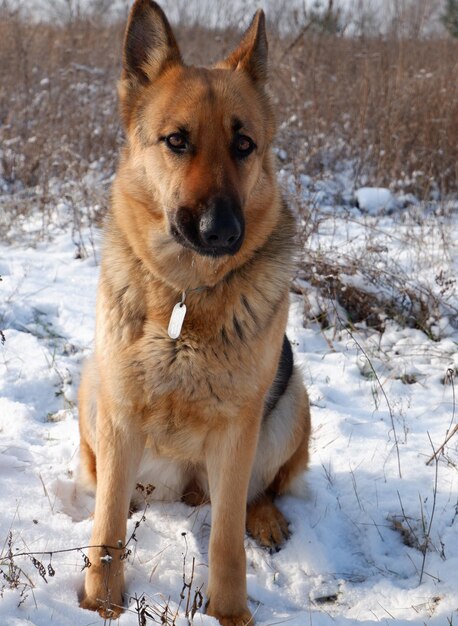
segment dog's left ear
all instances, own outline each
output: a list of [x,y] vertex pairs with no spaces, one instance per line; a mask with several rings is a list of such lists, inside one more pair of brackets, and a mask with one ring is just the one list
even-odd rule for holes
[[268,62],[267,58],[268,50],[268,46],[266,34],[265,15],[261,8],[255,14],[239,45],[224,61],[218,64],[219,67],[235,70],[240,70],[245,71],[256,85],[261,87],[266,83],[268,75]]

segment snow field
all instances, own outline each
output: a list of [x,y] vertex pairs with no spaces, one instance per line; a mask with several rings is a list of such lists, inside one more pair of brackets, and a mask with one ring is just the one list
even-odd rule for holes
[[[457,333],[452,314],[458,300],[452,291],[438,319],[435,341],[421,331],[387,320],[383,335],[361,323],[347,329],[337,324],[325,329],[309,319],[310,308],[322,306],[311,286],[307,311],[302,297],[292,296],[288,333],[310,394],[313,426],[310,469],[291,494],[278,502],[291,524],[292,536],[281,551],[271,555],[246,538],[248,587],[251,608],[259,626],[287,623],[293,626],[363,626],[376,623],[416,626],[443,626],[457,622],[458,521],[457,438],[451,439],[436,463],[425,464],[457,421],[451,373],[457,369]],[[87,626],[104,620],[78,608],[78,594],[82,586],[84,558],[80,551],[56,552],[88,545],[94,499],[80,490],[75,479],[78,461],[77,390],[82,360],[91,351],[98,266],[94,256],[77,260],[69,231],[57,231],[34,246],[0,246],[0,325],[7,341],[0,348],[0,511],[1,571],[8,573],[8,536],[11,531],[13,560],[21,570],[17,589],[0,576],[0,623],[5,626]],[[126,569],[128,595],[146,595],[148,606],[177,610],[185,572],[188,581],[194,557],[193,593],[207,582],[207,552],[211,518],[210,507],[190,508],[180,503],[153,503],[143,512],[135,513],[128,523],[128,537],[140,519]],[[325,254],[359,255],[368,238],[367,218],[376,219],[381,233],[369,230],[373,242],[385,246],[407,276],[418,270],[418,252],[396,239],[402,229],[397,218],[370,210],[339,210],[332,206],[331,191],[324,185],[319,201],[323,216],[333,214],[310,239],[310,246],[321,246]],[[429,286],[440,269],[452,275],[456,268],[456,249],[442,255],[440,243],[426,235],[422,251],[424,279]],[[51,561],[56,574],[43,579],[30,557],[13,554],[52,550],[53,555],[35,555],[46,569]],[[120,617],[120,626],[139,624],[133,599],[129,610]],[[215,620],[198,612],[194,624],[215,624]],[[187,624],[182,604],[175,624]],[[98,252],[101,236],[96,231],[94,245]],[[363,284],[366,277],[348,277]]]

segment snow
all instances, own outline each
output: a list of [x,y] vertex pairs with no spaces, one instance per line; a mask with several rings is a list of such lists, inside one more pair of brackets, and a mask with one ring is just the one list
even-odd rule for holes
[[[291,626],[363,626],[376,623],[416,626],[443,626],[457,620],[458,523],[457,436],[449,441],[437,463],[426,463],[456,423],[455,389],[448,374],[458,368],[456,323],[450,308],[439,311],[436,338],[388,319],[381,334],[361,324],[346,328],[336,324],[325,330],[304,314],[304,298],[292,295],[288,331],[311,398],[313,430],[310,469],[291,494],[279,500],[279,506],[290,521],[292,536],[281,551],[271,555],[246,538],[249,603],[259,626],[287,623]],[[85,626],[104,623],[101,618],[77,607],[83,579],[84,551],[57,551],[88,546],[94,499],[80,490],[76,480],[78,457],[77,390],[82,360],[91,352],[101,233],[82,230],[90,256],[80,259],[69,229],[57,229],[32,245],[30,237],[11,246],[0,245],[0,326],[7,340],[0,348],[0,514],[1,570],[8,575],[8,533],[15,565],[21,569],[17,588],[0,576],[0,623],[4,626]],[[193,509],[182,503],[154,503],[128,520],[128,537],[138,523],[126,566],[127,590],[130,597],[145,595],[148,606],[178,608],[184,569],[188,581],[194,557],[193,592],[206,584],[208,573],[208,541],[211,518],[210,506]],[[338,250],[341,255],[355,252],[371,235],[374,245],[383,245],[410,277],[418,260],[417,251],[406,247],[402,229],[412,235],[411,224],[402,225],[397,215],[376,217],[370,193],[364,192],[366,214],[351,206],[337,207],[333,204],[340,185],[303,176],[303,197],[313,194],[321,212],[320,230],[309,239],[311,249]],[[440,269],[450,276],[456,269],[456,247],[444,254],[426,215],[422,225],[425,284],[432,284]],[[129,610],[120,617],[119,626],[139,624],[135,600],[131,598]],[[34,555],[45,567],[45,581],[30,558],[15,553],[52,551],[54,555]],[[216,624],[213,619],[198,611],[194,624]],[[187,624],[182,602],[176,624]],[[364,283],[365,277],[352,275],[347,282]],[[456,291],[450,294],[448,305],[457,307]],[[310,287],[310,302],[320,300]],[[51,561],[55,576],[46,572]]]
[[376,215],[382,211],[393,210],[396,205],[393,197],[389,189],[383,188],[377,188],[363,187],[356,190],[355,195],[359,208],[372,215]]

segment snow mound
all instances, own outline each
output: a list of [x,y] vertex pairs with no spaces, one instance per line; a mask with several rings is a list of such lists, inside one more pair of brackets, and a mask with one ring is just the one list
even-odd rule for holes
[[377,215],[382,212],[392,211],[397,205],[396,201],[390,190],[386,188],[362,187],[356,190],[355,195],[358,206],[360,209],[372,215]]

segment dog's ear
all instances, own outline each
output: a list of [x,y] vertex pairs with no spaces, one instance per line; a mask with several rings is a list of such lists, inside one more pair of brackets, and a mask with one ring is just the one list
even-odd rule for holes
[[255,14],[250,25],[245,32],[241,41],[237,48],[221,63],[217,66],[235,70],[241,70],[245,71],[256,85],[262,87],[267,80],[268,74],[268,62],[267,58],[268,48],[266,33],[265,16],[263,10],[259,9]]
[[153,81],[169,65],[181,63],[181,55],[172,30],[163,10],[152,0],[135,0],[130,12],[125,34],[123,56],[123,73],[122,78],[130,81],[133,87],[136,83],[145,84]]
[[138,96],[139,89],[157,79],[166,68],[178,64],[182,64],[181,55],[172,30],[164,13],[157,3],[152,0],[135,0],[130,12],[126,29],[124,41],[122,74],[118,86],[121,109],[121,115],[126,128],[130,125]]

